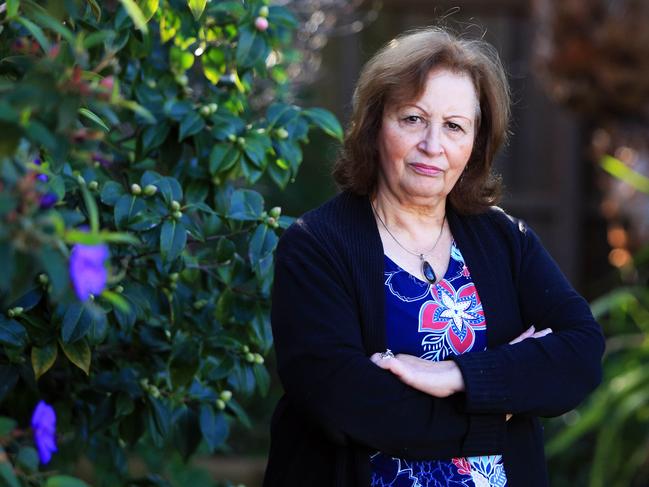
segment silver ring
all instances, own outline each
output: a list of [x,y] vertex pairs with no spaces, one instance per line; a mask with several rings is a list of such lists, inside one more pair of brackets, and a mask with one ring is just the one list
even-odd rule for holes
[[386,351],[381,353],[380,356],[381,359],[392,358],[396,357],[390,349],[386,349]]

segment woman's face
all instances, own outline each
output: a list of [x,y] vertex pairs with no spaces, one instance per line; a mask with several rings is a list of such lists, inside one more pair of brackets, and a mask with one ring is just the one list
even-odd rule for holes
[[448,195],[463,171],[471,154],[475,137],[475,127],[478,103],[476,91],[472,81],[467,75],[440,68],[430,71],[421,96],[417,99],[401,105],[386,106],[378,139],[380,164],[379,171],[378,192],[387,191],[404,204],[423,205],[434,204]]

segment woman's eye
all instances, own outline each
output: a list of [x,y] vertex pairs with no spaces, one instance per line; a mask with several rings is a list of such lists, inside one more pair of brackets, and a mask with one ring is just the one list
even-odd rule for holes
[[459,125],[455,123],[451,122],[447,122],[447,127],[451,130],[456,132],[463,131],[462,127]]
[[403,120],[409,124],[416,124],[422,122],[423,122],[423,120],[420,116],[414,115],[410,115],[403,118]]

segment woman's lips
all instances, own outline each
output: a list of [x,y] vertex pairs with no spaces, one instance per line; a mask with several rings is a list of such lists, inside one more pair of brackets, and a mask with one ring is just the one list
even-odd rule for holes
[[433,165],[429,165],[418,163],[411,163],[409,164],[417,173],[429,176],[434,176],[438,175],[443,172],[441,168]]

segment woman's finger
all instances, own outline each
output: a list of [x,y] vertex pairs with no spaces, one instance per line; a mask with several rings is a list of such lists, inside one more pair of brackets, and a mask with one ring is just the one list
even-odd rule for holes
[[547,328],[542,330],[541,330],[533,334],[533,338],[540,338],[547,335],[552,333],[553,332],[551,328]]
[[520,342],[528,338],[533,336],[535,332],[535,328],[534,325],[532,325],[520,335],[516,338],[508,343],[513,344],[515,344]]

